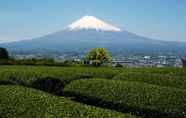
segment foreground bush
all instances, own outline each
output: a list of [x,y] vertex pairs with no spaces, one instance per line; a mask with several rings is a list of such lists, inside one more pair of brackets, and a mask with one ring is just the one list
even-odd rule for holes
[[109,108],[124,112],[130,112],[137,115],[147,118],[182,118],[186,117],[185,113],[186,109],[186,91],[184,90],[173,88],[157,86],[143,83],[116,80],[100,79],[88,79],[86,80],[80,80],[74,81],[67,85],[64,90],[66,95],[72,96],[76,96],[76,100],[77,99],[86,103]]
[[147,73],[131,72],[129,73],[123,73],[116,76],[113,78],[116,79],[128,81],[132,81],[143,82],[147,83],[152,84],[163,86],[175,87],[178,88],[182,89],[186,89],[186,77],[182,76],[178,76],[172,75],[166,74],[168,75],[163,74]]
[[0,86],[0,114],[1,118],[73,118],[71,117],[78,118],[136,118],[133,116],[129,115],[125,115],[121,113],[115,112],[108,110],[103,109],[89,106],[74,102],[66,99],[62,97],[57,97],[50,95],[46,93],[35,90],[17,86]]

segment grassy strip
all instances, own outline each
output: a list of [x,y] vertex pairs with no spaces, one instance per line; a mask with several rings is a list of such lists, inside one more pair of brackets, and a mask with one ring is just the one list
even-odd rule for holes
[[85,80],[80,80],[74,81],[67,85],[64,90],[66,95],[72,96],[76,96],[78,100],[80,100],[88,104],[95,104],[95,105],[109,108],[124,112],[128,112],[147,118],[182,118],[186,117],[185,113],[186,109],[186,91],[184,90],[174,88],[157,86],[143,83],[116,80],[100,79],[83,79]]
[[3,85],[1,86],[0,87],[0,114],[1,118],[74,118],[114,118],[135,118],[135,116],[132,116],[128,114],[124,114],[112,111],[99,108],[82,104],[65,99],[67,98],[53,96],[44,92],[39,91],[32,89],[27,88],[18,86],[13,86],[9,85],[7,86]]
[[143,82],[147,83],[152,84],[163,86],[173,87],[182,89],[186,89],[186,77],[182,76],[175,76],[163,74],[147,73],[131,72],[129,73],[123,73],[116,76],[113,78],[116,79],[128,81],[132,81]]

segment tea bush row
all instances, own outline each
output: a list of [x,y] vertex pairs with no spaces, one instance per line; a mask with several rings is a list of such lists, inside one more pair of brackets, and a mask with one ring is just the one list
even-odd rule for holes
[[134,118],[136,117],[128,114],[124,114],[117,112],[100,108],[95,107],[81,104],[76,102],[74,102],[63,97],[59,97],[53,96],[44,92],[28,88],[18,86],[6,85],[8,86],[1,85],[0,88],[0,114],[1,118],[114,118]]
[[186,92],[185,90],[168,87],[164,87],[143,83],[133,82],[117,80],[99,79],[83,79],[85,80],[81,80],[73,81],[65,87],[64,91],[66,95],[71,96],[75,96],[77,100],[84,102],[88,104],[93,104],[99,106],[113,109],[124,112],[128,112],[147,118],[181,118],[186,117],[185,110],[186,112]]
[[164,74],[148,73],[131,72],[127,72],[129,73],[123,73],[116,76],[113,78],[116,79],[128,81],[132,81],[143,82],[147,83],[152,84],[163,86],[173,87],[182,89],[186,89],[186,77],[182,76],[165,75]]

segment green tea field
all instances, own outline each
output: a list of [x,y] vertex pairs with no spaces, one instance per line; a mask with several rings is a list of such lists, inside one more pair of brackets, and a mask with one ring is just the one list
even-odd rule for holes
[[0,66],[0,118],[186,118],[186,68],[123,68],[101,67],[64,67],[42,66],[15,66]]

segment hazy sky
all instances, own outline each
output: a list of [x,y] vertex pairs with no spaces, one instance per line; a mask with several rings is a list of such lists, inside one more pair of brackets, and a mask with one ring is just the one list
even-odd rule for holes
[[186,0],[0,0],[0,43],[18,40],[28,39],[40,36],[60,30],[74,21],[85,15],[90,15],[95,16],[125,30],[144,36],[157,39],[166,40],[186,41]]

